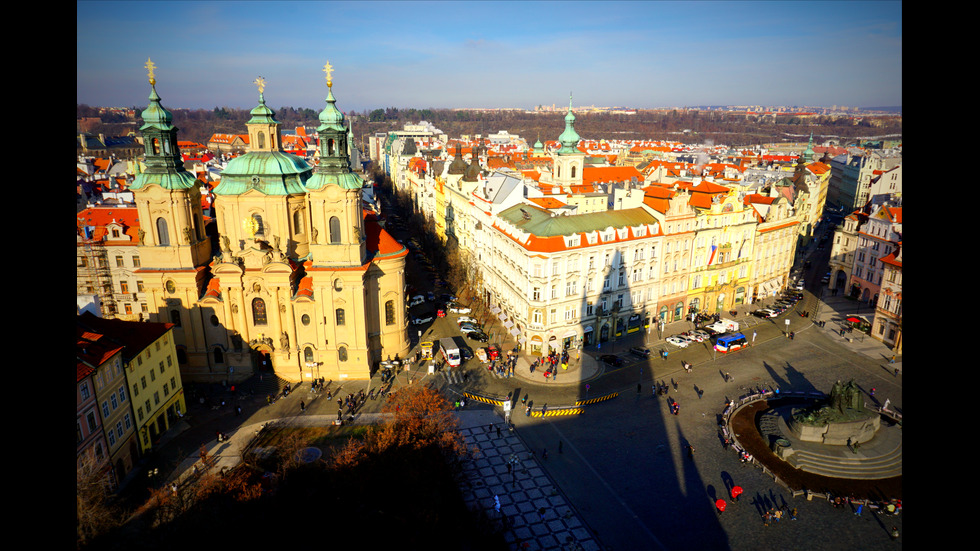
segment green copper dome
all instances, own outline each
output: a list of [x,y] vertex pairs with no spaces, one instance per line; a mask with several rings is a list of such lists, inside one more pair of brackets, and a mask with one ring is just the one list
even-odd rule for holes
[[307,191],[319,191],[331,186],[337,186],[346,190],[360,190],[363,186],[363,179],[351,171],[349,151],[350,135],[349,130],[345,124],[343,114],[336,106],[336,100],[332,92],[332,83],[328,78],[328,90],[327,105],[319,116],[321,124],[317,129],[320,149],[319,163],[313,171],[312,176],[304,183]]
[[219,185],[214,188],[215,195],[236,195],[255,189],[267,195],[286,195],[305,192],[304,183],[311,175],[313,169],[306,161],[294,155],[280,151],[253,151],[231,160],[222,172]]
[[326,100],[327,105],[319,116],[321,124],[317,129],[318,131],[327,129],[342,130],[345,128],[344,123],[344,114],[335,106],[336,100],[330,89]]
[[161,105],[160,98],[155,89],[155,81],[151,78],[151,93],[149,97],[150,103],[140,116],[145,120],[140,129],[144,141],[146,170],[138,172],[129,188],[134,191],[141,190],[153,185],[157,185],[168,190],[185,190],[201,185],[196,178],[184,168],[176,138],[177,128],[172,125],[172,114]]
[[566,128],[559,137],[559,141],[562,146],[558,152],[560,154],[579,153],[577,147],[580,137],[577,133],[574,128],[575,117],[572,112],[571,96],[570,99],[569,108],[565,118]]
[[259,101],[259,105],[254,108],[250,111],[251,117],[247,124],[280,124],[275,120],[273,110],[267,106],[266,106],[263,93],[260,93]]
[[151,85],[151,93],[149,97],[150,102],[147,108],[140,114],[145,124],[141,127],[140,131],[150,128],[155,128],[161,130],[172,130],[173,115],[161,105],[159,97],[155,89],[155,85]]

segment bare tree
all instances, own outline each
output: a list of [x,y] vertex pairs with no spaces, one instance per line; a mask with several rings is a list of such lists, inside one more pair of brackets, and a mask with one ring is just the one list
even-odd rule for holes
[[120,510],[112,503],[112,493],[111,482],[107,475],[107,462],[96,458],[93,450],[87,450],[81,457],[78,464],[76,474],[76,503],[77,543],[80,548],[95,538],[120,524]]

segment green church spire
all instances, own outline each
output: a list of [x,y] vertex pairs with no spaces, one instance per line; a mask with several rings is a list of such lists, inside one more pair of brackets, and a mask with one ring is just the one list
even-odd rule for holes
[[577,133],[574,128],[575,117],[572,111],[572,96],[570,92],[569,108],[565,118],[566,128],[559,137],[559,142],[561,143],[561,147],[558,153],[561,154],[580,153],[577,147],[580,137]]
[[196,178],[185,170],[177,142],[177,128],[172,125],[173,115],[161,105],[155,86],[155,65],[149,58],[145,66],[148,71],[148,78],[151,89],[148,106],[141,114],[144,123],[140,128],[144,144],[144,152],[146,168],[145,172],[137,174],[130,189],[137,190],[155,184],[170,190],[191,188],[198,184]]

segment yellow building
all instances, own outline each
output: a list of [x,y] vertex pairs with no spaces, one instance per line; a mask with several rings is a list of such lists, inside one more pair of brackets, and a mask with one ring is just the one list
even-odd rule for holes
[[724,314],[731,309],[751,301],[751,290],[753,242],[756,220],[737,190],[707,182],[703,182],[691,189],[692,193],[691,203],[697,213],[695,224],[694,261],[691,271],[691,287],[688,300],[700,312]]
[[282,151],[280,124],[264,100],[264,80],[258,78],[259,102],[247,124],[250,150],[227,164],[214,191],[217,240],[203,235],[199,182],[184,170],[176,145],[176,134],[171,115],[160,104],[151,70],[151,104],[143,114],[147,169],[131,185],[146,232],[139,244],[143,279],[152,320],[173,322],[178,358],[186,378],[198,380],[240,380],[258,370],[268,370],[289,381],[324,379],[366,379],[385,356],[405,355],[409,348],[404,292],[405,249],[381,228],[374,214],[362,208],[363,179],[351,170],[347,127],[342,113],[336,107],[328,72],[327,106],[319,116],[319,164],[313,168],[304,159]]
[[[177,356],[173,325],[168,323],[138,322],[99,318],[89,312],[79,316],[79,324],[92,331],[101,333],[123,345],[122,364],[125,380],[117,379],[110,370],[105,373],[103,382],[96,379],[97,395],[100,400],[100,410],[107,437],[110,431],[117,431],[117,445],[110,444],[113,466],[123,474],[131,469],[136,450],[129,450],[125,436],[135,430],[140,456],[150,450],[158,440],[187,410]],[[128,428],[130,410],[135,417],[132,421],[134,428]],[[125,463],[119,459],[126,455]],[[113,405],[114,398],[118,406]]]

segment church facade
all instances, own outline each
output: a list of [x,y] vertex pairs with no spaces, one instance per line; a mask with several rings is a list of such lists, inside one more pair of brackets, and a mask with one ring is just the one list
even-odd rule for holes
[[264,98],[264,81],[258,78],[259,101],[247,123],[250,151],[228,163],[213,193],[217,241],[205,235],[199,182],[185,170],[180,159],[172,117],[160,104],[151,68],[151,103],[143,113],[146,168],[132,184],[142,228],[139,249],[151,321],[173,323],[182,375],[185,380],[240,380],[258,371],[272,372],[289,382],[321,378],[336,380],[369,378],[374,367],[385,357],[404,357],[409,348],[405,302],[405,249],[380,227],[374,214],[362,207],[363,180],[350,169],[349,130],[335,103],[329,72],[327,106],[320,114],[318,163],[313,167],[303,159],[283,151],[279,124]]

